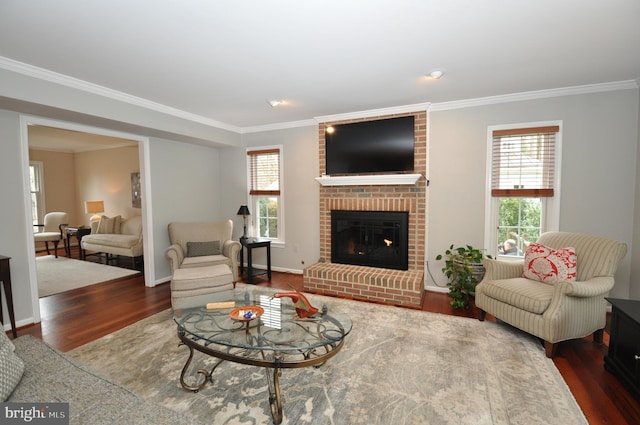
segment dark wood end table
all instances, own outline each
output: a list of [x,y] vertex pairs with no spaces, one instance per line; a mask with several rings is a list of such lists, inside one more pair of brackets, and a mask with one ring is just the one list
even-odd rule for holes
[[604,359],[605,369],[615,375],[630,388],[635,396],[640,400],[640,300],[604,298],[612,304],[610,336],[608,352]]
[[[240,261],[241,275],[244,275],[244,249],[247,248],[247,264],[246,283],[255,283],[255,277],[262,275],[267,275],[269,282],[271,279],[271,241],[267,239],[263,239],[248,237],[241,237],[240,240],[242,247],[240,254]],[[254,269],[252,263],[252,250],[256,248],[262,248],[262,247],[266,248],[267,260],[267,270]]]
[[67,250],[67,257],[71,258],[71,252],[70,243],[72,237],[76,237],[78,243],[79,251],[79,259],[84,260],[85,258],[84,251],[81,245],[81,239],[85,236],[91,234],[91,228],[87,226],[77,226],[73,227],[66,227],[66,234],[67,242],[66,246]]
[[[0,254],[0,278],[5,293],[5,297],[7,304],[13,337],[16,338],[17,336],[13,303],[11,279],[10,272],[10,265],[9,263],[11,258]],[[3,314],[2,303],[0,299],[0,321],[4,317]]]

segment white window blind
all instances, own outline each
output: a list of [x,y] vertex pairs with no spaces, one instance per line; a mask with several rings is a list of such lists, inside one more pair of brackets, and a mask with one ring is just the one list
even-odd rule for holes
[[262,150],[248,151],[250,172],[250,195],[271,196],[275,196],[280,195],[280,150],[276,148]]
[[559,130],[559,126],[497,130],[493,131],[492,154],[491,193],[493,197],[552,197],[554,193],[556,135]]

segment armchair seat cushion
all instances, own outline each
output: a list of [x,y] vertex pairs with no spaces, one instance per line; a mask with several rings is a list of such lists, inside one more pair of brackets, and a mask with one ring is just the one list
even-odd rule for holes
[[34,239],[36,242],[55,241],[59,241],[63,239],[59,230],[56,232],[43,232],[35,233],[34,235]]
[[216,265],[212,266],[188,268],[182,268],[175,271],[171,283],[171,291],[190,291],[198,289],[213,288],[228,285],[232,287],[233,277],[230,267],[226,265]]
[[534,314],[541,314],[545,312],[549,306],[553,297],[554,287],[544,283],[523,278],[514,278],[512,279],[492,280],[483,282],[482,291],[485,296]]
[[185,257],[182,263],[180,268],[188,268],[210,266],[222,264],[228,264],[230,267],[232,264],[231,259],[225,256],[220,254],[221,255],[214,255],[191,257]]

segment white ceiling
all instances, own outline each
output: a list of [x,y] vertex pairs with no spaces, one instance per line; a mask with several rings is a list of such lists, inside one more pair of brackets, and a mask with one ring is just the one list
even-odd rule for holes
[[[420,0],[238,0],[234,1],[192,0],[185,1],[145,0],[76,1],[70,0],[1,0],[0,5],[0,56],[214,120],[239,129],[308,120],[315,117],[422,103],[435,103],[594,84],[640,79],[640,0],[452,0],[448,1]],[[446,70],[442,80],[431,80],[424,76],[433,69]],[[272,99],[284,99],[284,105],[273,109],[267,102]]]

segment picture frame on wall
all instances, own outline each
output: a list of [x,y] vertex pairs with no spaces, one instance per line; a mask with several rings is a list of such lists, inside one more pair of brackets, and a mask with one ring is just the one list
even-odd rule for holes
[[141,191],[140,176],[140,172],[131,173],[131,179],[132,201],[132,208],[141,208]]

